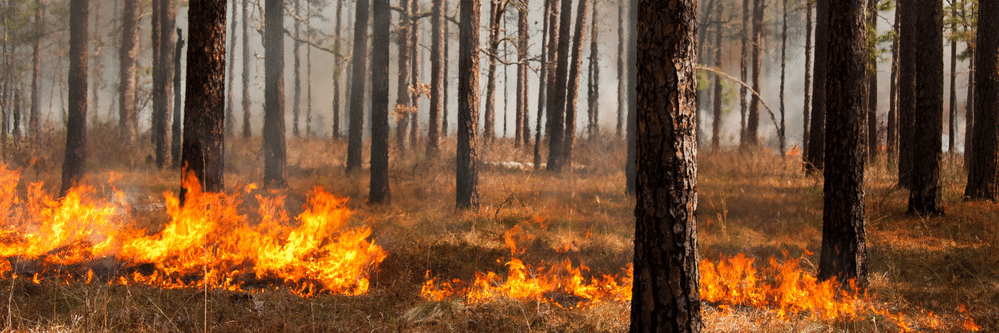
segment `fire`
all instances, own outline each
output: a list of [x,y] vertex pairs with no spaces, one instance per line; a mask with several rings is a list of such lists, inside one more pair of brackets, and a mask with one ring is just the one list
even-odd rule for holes
[[[180,206],[179,198],[171,193],[164,193],[169,221],[161,231],[154,233],[131,226],[127,219],[129,207],[123,204],[125,195],[117,191],[112,201],[91,198],[92,188],[74,187],[61,201],[45,193],[40,183],[28,185],[27,201],[17,197],[15,189],[20,174],[0,166],[0,258],[0,274],[14,274],[19,262],[35,262],[40,269],[34,272],[35,282],[54,273],[45,269],[57,266],[87,266],[93,259],[112,258],[126,270],[110,281],[122,284],[145,284],[168,288],[200,287],[240,290],[247,284],[258,285],[283,284],[299,295],[307,296],[322,292],[353,295],[365,293],[369,288],[368,272],[386,257],[386,252],[369,240],[371,229],[367,227],[351,228],[344,225],[351,213],[345,206],[346,201],[318,187],[313,190],[303,212],[292,223],[283,208],[283,196],[271,199],[259,195],[261,220],[254,225],[236,209],[241,202],[239,195],[203,192],[199,182],[192,175],[182,180],[188,190],[184,207]],[[86,281],[93,279],[93,270],[87,270]]]

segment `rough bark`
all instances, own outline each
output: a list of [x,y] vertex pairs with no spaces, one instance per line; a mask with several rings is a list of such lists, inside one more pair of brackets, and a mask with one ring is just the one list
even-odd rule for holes
[[163,151],[164,155],[161,155],[161,148],[165,148],[165,130],[166,126],[165,113],[165,96],[163,76],[163,71],[160,66],[162,49],[161,39],[163,14],[160,4],[167,0],[152,0],[151,17],[151,37],[150,41],[153,55],[151,67],[152,85],[152,89],[150,98],[152,103],[151,126],[150,131],[151,135],[151,139],[154,144],[154,153],[156,165],[162,169],[163,166],[165,151]]
[[[448,106],[449,94],[448,84],[449,80],[448,71],[449,71],[448,66],[443,66],[442,75],[442,88],[443,98],[442,102],[443,106],[443,112],[441,118],[441,135],[446,138],[449,134],[449,110]],[[449,51],[450,51],[449,44],[450,35],[449,32],[449,24],[447,20],[443,21],[443,48],[444,52],[441,55],[443,63],[448,63]],[[444,0],[443,4],[444,12],[448,12],[448,4],[447,0]]]
[[398,48],[398,85],[396,107],[396,144],[400,154],[404,156],[406,152],[406,147],[405,143],[407,130],[409,125],[410,107],[409,79],[410,69],[409,61],[411,34],[411,20],[408,18],[410,14],[410,0],[402,0],[400,3],[401,11],[397,42]]
[[[976,61],[975,68],[978,72],[974,82],[975,96],[975,121],[973,129],[972,145],[974,148],[971,154],[965,196],[970,199],[983,199],[995,201],[999,198],[999,124],[999,65],[996,55],[999,50],[999,20],[992,19],[988,20],[979,19],[977,29]],[[994,18],[999,14],[999,3],[992,1],[979,1],[979,18],[989,17]]]
[[805,74],[803,88],[804,97],[803,108],[802,139],[802,144],[801,148],[803,161],[808,161],[807,155],[809,150],[810,128],[811,89],[812,61],[812,42],[813,20],[812,9],[813,0],[806,0],[805,12],[806,20],[805,47],[805,69],[804,67]]
[[242,34],[242,74],[241,78],[242,86],[242,99],[243,115],[242,134],[244,138],[250,138],[252,134],[250,124],[250,100],[249,87],[250,83],[249,72],[249,42],[248,25],[249,19],[248,8],[249,0],[243,0],[241,20]]
[[441,116],[443,109],[441,98],[444,77],[443,76],[444,65],[442,61],[443,54],[446,52],[444,48],[443,41],[445,37],[442,24],[446,24],[442,0],[433,0],[433,12],[431,23],[431,71],[430,107],[428,121],[428,137],[426,151],[427,157],[436,157],[439,153],[440,130]]
[[899,152],[898,157],[898,186],[905,188],[910,188],[913,153],[914,129],[914,121],[916,104],[915,89],[916,66],[915,59],[915,47],[917,40],[914,31],[914,25],[915,13],[913,13],[913,0],[909,0],[898,3],[898,9],[900,21],[899,34],[898,103],[897,109],[898,113]]
[[372,140],[370,161],[371,165],[370,176],[370,188],[368,200],[368,204],[387,204],[390,199],[390,193],[388,175],[388,83],[389,51],[390,12],[388,0],[374,0],[372,6],[373,19],[372,24],[372,56],[371,65],[372,75],[371,104]]
[[[183,153],[184,168],[182,172],[182,177],[196,176],[205,192],[220,192],[224,190],[224,137],[225,84],[224,80],[225,68],[224,57],[225,53],[226,11],[225,2],[206,0],[190,0],[187,66],[185,99]],[[181,187],[181,201],[189,189]]]
[[867,262],[864,198],[865,132],[867,67],[865,32],[864,0],[830,1],[829,5],[826,94],[835,97],[826,99],[826,138],[823,199],[823,233],[818,278],[822,280],[835,279],[844,286],[852,279],[860,286],[866,286]]
[[696,79],[694,71],[695,53],[695,0],[640,0],[636,5],[643,9],[637,21],[638,63],[642,64],[637,75],[639,100],[637,106],[638,136],[636,161],[638,165],[634,262],[634,279],[631,306],[631,332],[700,332],[702,325],[699,289],[696,220],[697,199],[696,180]]
[[942,213],[941,198],[942,190],[940,182],[942,138],[943,90],[943,26],[942,2],[933,0],[916,0],[910,3],[916,15],[914,32],[918,41],[915,52],[915,63],[918,67],[915,86],[916,96],[916,106],[913,135],[914,143],[912,159],[912,173],[909,200],[909,213],[937,215]]
[[285,187],[284,171],[286,164],[285,124],[284,113],[284,28],[283,24],[284,12],[282,4],[284,0],[265,0],[264,18],[265,58],[265,110],[263,132],[263,151],[265,167],[264,174],[264,181],[266,187]]
[[558,37],[558,49],[556,57],[555,74],[552,91],[549,96],[547,124],[550,133],[549,144],[549,155],[547,165],[547,171],[561,171],[563,162],[564,120],[566,105],[567,84],[570,37],[571,0],[561,0],[561,12]]
[[[754,0],[752,20],[752,86],[754,91],[761,92],[761,78],[763,51],[763,23],[765,4],[764,0]],[[746,134],[746,141],[744,147],[755,147],[759,145],[758,135],[760,114],[760,100],[759,95],[753,94],[751,99],[750,106],[747,117]]]
[[478,209],[479,201],[477,189],[478,181],[477,166],[478,162],[476,133],[477,134],[479,96],[479,54],[478,50],[479,40],[480,6],[480,0],[460,0],[459,65],[458,104],[458,123],[456,161],[456,208],[461,209]]
[[[138,47],[139,38],[138,31],[138,20],[139,16],[138,5],[137,1],[125,1],[123,5],[122,20],[122,43],[119,52],[119,128],[122,140],[129,143],[135,140],[137,133],[138,121],[136,107],[136,82]],[[38,88],[37,78],[33,80],[32,107],[32,115],[36,114],[37,106],[40,101],[36,101]],[[36,59],[38,60],[39,48],[37,42],[35,47]],[[42,10],[40,8],[35,20],[40,20]],[[37,125],[37,119],[33,119],[32,127]],[[37,60],[33,68],[38,68]]]
[[589,0],[580,0],[578,6],[571,53],[572,62],[569,69],[567,86],[565,110],[565,133],[563,138],[562,151],[559,163],[563,166],[568,167],[571,172],[572,157],[575,140],[577,108],[577,104],[579,88],[580,69],[582,61],[582,51],[587,19]]
[[362,131],[364,112],[364,102],[363,98],[365,85],[367,37],[366,35],[369,9],[369,0],[358,0],[356,4],[354,31],[354,46],[352,60],[352,82],[350,98],[350,110],[346,170],[355,171],[361,169]]
[[[868,51],[867,64],[867,87],[868,103],[867,105],[866,136],[867,134],[866,145],[868,152],[867,160],[873,162],[877,157],[879,148],[878,135],[878,119],[877,115],[878,107],[878,84],[877,61],[877,44],[872,42]],[[878,32],[877,21],[878,21],[877,6],[877,0],[867,0],[867,31],[873,35],[868,38],[876,41]]]
[[67,112],[67,132],[60,196],[64,196],[68,190],[82,179],[84,171],[86,156],[87,85],[88,81],[88,45],[87,41],[89,4],[89,0],[70,1],[70,20],[69,65],[67,85],[68,89]]
[[184,44],[182,30],[177,28],[177,41],[175,45],[174,60],[173,94],[174,96],[173,111],[171,131],[171,159],[173,168],[178,169],[182,167],[181,161],[182,147],[182,117],[183,109],[181,93],[181,83],[182,73],[180,72],[182,67],[181,60]]
[[490,11],[489,45],[488,54],[489,63],[487,75],[487,80],[486,103],[484,117],[484,127],[483,138],[487,144],[495,139],[495,104],[495,85],[496,59],[498,55],[498,47],[500,43],[500,28],[505,12],[505,7],[506,1],[498,0],[491,0]]
[[808,173],[823,169],[825,144],[825,121],[826,91],[827,53],[828,43],[822,41],[828,41],[829,19],[829,0],[817,0],[816,13],[815,38],[816,42],[814,55],[812,91],[812,105],[809,129],[809,144],[805,162]]

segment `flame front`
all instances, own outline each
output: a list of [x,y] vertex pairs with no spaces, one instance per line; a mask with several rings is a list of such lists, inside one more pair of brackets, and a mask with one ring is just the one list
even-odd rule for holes
[[[348,228],[344,225],[351,213],[345,206],[346,200],[317,187],[313,190],[303,213],[297,216],[297,227],[292,227],[283,206],[283,197],[270,199],[259,196],[261,222],[252,225],[237,209],[241,201],[238,195],[203,192],[199,182],[191,175],[182,181],[188,190],[183,207],[175,194],[164,193],[169,221],[160,232],[150,234],[127,224],[128,206],[115,203],[124,202],[122,193],[116,193],[114,201],[90,199],[88,194],[94,190],[84,187],[74,188],[60,201],[42,191],[42,184],[28,185],[28,201],[21,201],[15,190],[20,175],[0,165],[0,223],[4,226],[0,238],[0,258],[0,274],[15,273],[15,262],[36,261],[42,269],[56,265],[86,265],[93,259],[111,257],[127,269],[112,282],[127,284],[148,284],[168,288],[203,287],[239,290],[246,284],[265,285],[277,282],[289,286],[295,293],[306,296],[322,292],[355,295],[368,291],[368,272],[386,257],[386,251],[368,240],[372,231],[369,227]],[[88,270],[88,282],[94,272]]]

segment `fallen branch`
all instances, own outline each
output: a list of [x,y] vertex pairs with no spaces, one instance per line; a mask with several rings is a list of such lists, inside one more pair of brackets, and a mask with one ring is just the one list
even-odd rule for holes
[[696,66],[696,69],[711,72],[725,77],[732,81],[738,83],[744,87],[748,90],[759,99],[762,105],[766,108],[775,127],[778,131],[778,138],[782,141],[784,141],[784,134],[780,130],[781,127],[778,124],[774,113],[772,109],[767,105],[765,101],[759,93],[753,89],[746,83],[726,73],[714,68],[705,67],[701,66]]

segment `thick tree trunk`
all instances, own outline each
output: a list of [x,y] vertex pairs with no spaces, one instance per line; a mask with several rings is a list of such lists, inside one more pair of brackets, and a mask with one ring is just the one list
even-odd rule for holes
[[[34,138],[38,137],[40,133],[40,127],[41,81],[41,42],[42,38],[38,37],[33,45],[32,68],[32,78],[31,111],[29,118],[29,135]],[[44,6],[42,0],[36,0],[35,3],[37,7],[34,20],[34,25],[35,33],[39,36],[44,36]],[[138,33],[133,31],[132,37],[136,46],[138,41]],[[132,134],[129,138],[129,142],[133,141],[135,131],[133,126]],[[134,16],[133,18],[133,26],[137,26]],[[133,13],[135,7],[133,4]],[[133,92],[133,101],[134,99],[134,90]]]
[[[717,152],[720,148],[722,108],[722,77],[715,75],[713,109],[712,138],[711,140],[712,150]],[[715,51],[715,59],[714,67],[720,70],[722,65],[722,46],[723,34],[722,20],[718,19],[715,23],[716,32]],[[719,19],[723,16],[724,8],[724,2],[717,4],[717,11],[716,15]]]
[[812,105],[809,130],[809,142],[806,163],[806,169],[809,173],[824,169],[825,132],[826,82],[828,48],[828,43],[822,41],[828,41],[829,21],[829,10],[830,0],[817,0],[816,15],[815,38],[816,42],[814,55],[815,59],[813,69],[814,79],[812,87]]
[[405,156],[407,148],[405,144],[407,130],[409,125],[410,109],[410,85],[409,80],[410,68],[409,61],[411,34],[411,25],[412,21],[408,17],[411,13],[409,7],[411,0],[400,0],[401,11],[397,42],[398,48],[398,83],[396,107],[396,142],[397,148],[402,156]]
[[390,199],[390,193],[388,177],[388,76],[390,39],[389,41],[390,15],[389,0],[374,0],[372,6],[373,19],[372,24],[372,93],[371,97],[372,113],[371,117],[372,125],[370,188],[368,202],[370,204],[387,204]]
[[912,158],[912,175],[909,199],[909,212],[917,214],[942,214],[941,199],[942,190],[940,182],[942,138],[943,87],[943,22],[942,2],[933,0],[916,0],[911,3],[916,14],[914,37],[920,42],[916,45],[915,62],[919,69],[916,75],[916,108],[914,120],[915,127],[913,132],[914,146]]
[[[973,128],[971,162],[968,167],[968,177],[965,196],[971,199],[984,199],[995,201],[999,198],[999,124],[999,65],[996,55],[999,50],[999,20],[991,19],[979,19],[977,28],[976,65],[977,75],[974,82],[975,96],[975,123]],[[999,3],[992,1],[979,1],[979,18],[995,18],[999,13]]]
[[696,180],[696,123],[695,31],[695,0],[640,0],[636,5],[643,9],[637,22],[638,50],[638,94],[642,97],[637,106],[638,136],[636,161],[638,165],[634,262],[634,279],[631,306],[631,332],[700,332],[702,325],[699,289],[696,220],[697,199]]
[[914,0],[898,3],[897,10],[900,16],[899,39],[898,108],[898,138],[899,142],[898,169],[898,186],[905,188],[911,188],[912,165],[914,145],[914,121],[916,110],[916,96],[915,87],[916,73],[915,52],[918,41],[915,32],[915,13],[913,12]]
[[828,9],[828,36],[826,90],[827,96],[836,96],[826,100],[826,139],[823,200],[823,234],[818,279],[825,280],[834,278],[844,287],[849,280],[855,280],[859,286],[866,286],[867,262],[864,198],[865,128],[865,93],[867,81],[864,4],[865,0],[830,1]]
[[151,139],[154,144],[154,153],[156,165],[162,169],[164,157],[160,152],[160,148],[165,148],[165,128],[166,124],[165,117],[165,100],[166,98],[164,90],[163,71],[160,66],[162,49],[161,39],[163,14],[160,4],[167,0],[152,0],[151,16],[151,37],[150,41],[153,55],[151,64],[152,88],[150,99],[152,103],[151,126],[150,131]]
[[[120,67],[119,78],[119,128],[121,137],[125,142],[130,143],[136,139],[138,124],[136,106],[136,82],[138,47],[139,38],[138,31],[138,3],[134,1],[125,1],[123,5],[122,22],[122,45],[119,51],[119,63]],[[32,108],[32,128],[38,124],[35,115],[37,111],[38,99],[37,73],[33,79]],[[37,69],[38,65],[37,61],[40,50],[36,42],[35,51],[36,56],[33,67]],[[41,20],[42,11],[40,7],[36,20]]]
[[[628,46],[628,90],[627,94],[628,98],[627,135],[627,156],[625,168],[626,178],[626,193],[631,194],[636,194],[637,142],[637,110],[638,100],[637,90],[638,86],[637,67],[637,59],[638,35],[637,28],[634,24],[638,22],[638,3],[631,3],[629,10],[629,22],[634,22],[629,25],[630,33],[627,40]],[[691,94],[696,94],[696,92],[691,92]],[[696,140],[696,134],[693,139]]]
[[249,40],[248,27],[249,17],[248,10],[249,0],[243,0],[242,13],[242,20],[241,24],[242,28],[242,38],[243,42],[242,47],[242,99],[243,115],[242,134],[244,138],[250,138],[252,134],[250,124],[250,100],[249,87],[250,83],[249,74]]
[[265,109],[263,135],[263,151],[265,167],[264,174],[264,180],[265,186],[282,188],[286,186],[284,178],[284,171],[286,163],[285,124],[284,113],[284,28],[283,24],[284,12],[282,4],[284,0],[265,0],[264,22],[265,28]]
[[178,169],[182,168],[182,119],[183,109],[181,93],[181,81],[182,75],[181,71],[182,67],[181,59],[184,46],[184,42],[182,34],[182,30],[177,28],[177,41],[175,45],[174,60],[173,92],[174,96],[173,111],[171,133],[171,159],[173,168]]
[[[234,58],[236,46],[236,24],[237,20],[233,19],[230,24],[230,40],[227,57],[227,77],[226,90],[227,100],[225,108],[225,134],[231,137],[234,130],[234,104],[233,100],[234,96],[234,78],[235,60]],[[237,6],[237,1],[231,1],[231,13],[235,18]]]
[[430,107],[428,121],[428,138],[426,150],[427,157],[436,157],[439,153],[439,149],[441,116],[443,109],[441,98],[444,77],[443,76],[444,65],[442,59],[445,52],[443,41],[445,37],[442,24],[446,24],[444,16],[445,11],[442,0],[433,0],[433,15],[431,21],[432,26],[431,31],[432,36],[431,43],[431,72]]
[[478,52],[479,38],[480,8],[480,0],[461,0],[460,4],[459,73],[458,96],[458,123],[456,159],[456,208],[461,209],[477,209],[479,205],[477,188],[478,182],[477,166],[478,162],[476,133],[478,121],[479,91],[479,56]]
[[575,143],[577,104],[579,85],[580,69],[582,61],[581,57],[586,26],[587,15],[589,10],[589,0],[580,0],[578,6],[573,39],[574,39],[571,51],[572,62],[569,69],[566,95],[565,110],[565,132],[563,140],[561,156],[559,163],[564,166],[568,167],[571,172],[573,150]]
[[[224,58],[225,52],[226,10],[224,2],[205,0],[191,0],[189,15],[189,45],[187,53],[186,98],[184,117],[184,134],[182,158],[185,166],[181,177],[197,177],[204,191],[211,192],[220,192],[224,190],[224,115],[225,105],[224,94],[225,84],[224,79],[225,67]],[[188,190],[182,180],[181,201]]]
[[571,0],[562,0],[558,39],[558,49],[556,58],[555,75],[552,92],[549,96],[549,110],[547,122],[550,134],[549,149],[549,155],[547,165],[547,171],[561,171],[563,163],[564,120],[566,105],[567,84],[570,37]]
[[805,57],[805,74],[803,88],[804,95],[803,110],[802,137],[802,143],[801,148],[803,161],[808,161],[807,155],[809,150],[810,128],[811,89],[812,57],[812,36],[813,26],[812,5],[813,1],[806,1],[805,10],[806,22],[805,45],[804,55]]
[[[867,92],[868,102],[867,106],[866,135],[867,133],[866,145],[868,152],[867,160],[873,163],[877,157],[879,148],[878,135],[878,119],[877,115],[878,109],[878,78],[877,67],[878,63],[876,54],[877,48],[876,43],[871,43],[871,48],[868,52],[867,63]],[[867,31],[871,33],[870,39],[877,41],[878,28],[877,23],[878,19],[877,6],[878,1],[874,0],[867,0]]]
[[362,132],[364,113],[364,96],[366,65],[366,52],[367,46],[366,33],[369,9],[369,0],[357,0],[356,5],[354,31],[354,46],[352,60],[352,83],[350,101],[350,109],[348,141],[346,168],[349,172],[361,169],[362,149]]
[[[765,4],[764,0],[754,0],[752,24],[752,82],[753,90],[757,92],[761,92],[761,78],[763,49],[763,24]],[[758,131],[759,129],[760,107],[761,102],[758,94],[753,94],[748,115],[746,141],[748,147],[755,147],[759,145]]]

